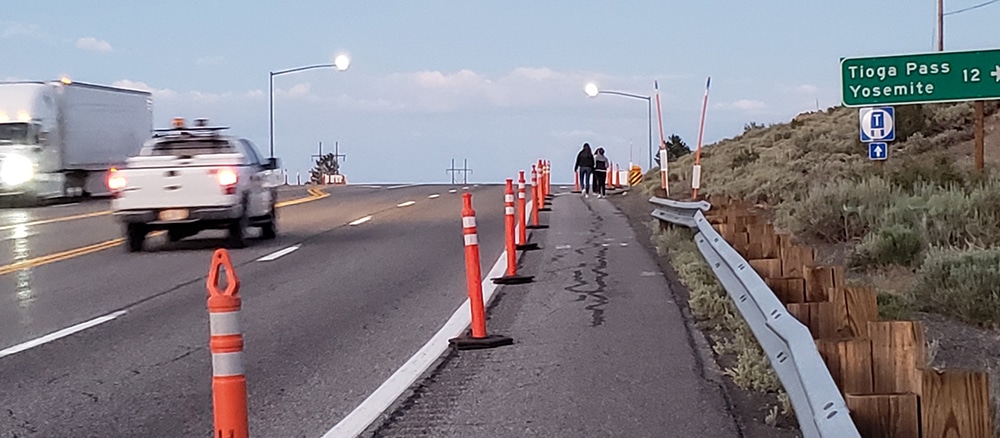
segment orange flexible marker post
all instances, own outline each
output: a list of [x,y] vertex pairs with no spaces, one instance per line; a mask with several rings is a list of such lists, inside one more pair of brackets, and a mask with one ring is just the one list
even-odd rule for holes
[[497,335],[487,335],[485,316],[485,306],[482,289],[479,252],[475,212],[472,207],[472,194],[467,192],[462,194],[463,200],[462,219],[465,250],[465,258],[468,295],[470,301],[471,317],[471,337],[464,336],[450,339],[449,344],[456,346],[459,350],[491,348],[499,346],[512,344],[513,340],[508,337]]
[[[207,304],[210,314],[210,346],[213,370],[212,388],[213,392],[214,422],[215,437],[249,438],[246,381],[242,362],[243,338],[239,322],[239,313],[241,309],[241,299],[238,294],[239,290],[239,282],[227,251],[223,249],[217,249],[213,256],[207,282],[208,297]],[[226,283],[225,291],[219,289],[220,274],[223,269],[225,273]]]
[[605,184],[606,188],[614,189],[613,180],[613,174],[612,167],[609,162],[608,168],[606,170],[606,179]]
[[531,180],[532,188],[532,224],[525,226],[529,229],[537,229],[548,228],[548,226],[540,224],[538,218],[538,213],[541,209],[540,204],[545,201],[540,199],[539,194],[540,192],[538,186],[538,177],[536,165],[532,165],[532,176]]
[[537,183],[536,198],[538,201],[538,211],[552,211],[549,207],[550,203],[547,197],[545,179],[546,181],[546,174],[544,160],[539,159],[537,163],[538,175]]
[[513,179],[506,179],[505,202],[505,242],[507,265],[505,276],[491,279],[496,284],[521,284],[534,281],[532,276],[522,276],[517,274],[517,266],[515,236],[515,200],[513,188]]
[[579,173],[575,171],[574,174],[574,188],[572,192],[573,193],[581,193],[580,184]]
[[620,166],[617,164],[615,164],[614,179],[614,184],[616,189],[621,188],[620,175]]
[[527,232],[526,234],[527,224],[526,193],[524,171],[519,171],[517,202],[518,216],[518,237],[516,249],[522,251],[540,249],[537,243],[527,243]]

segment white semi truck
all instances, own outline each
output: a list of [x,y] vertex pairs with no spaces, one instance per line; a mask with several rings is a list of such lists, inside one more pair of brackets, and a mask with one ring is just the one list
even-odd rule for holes
[[149,92],[74,82],[65,79],[58,81],[0,82],[0,200],[13,198],[31,205],[59,198],[110,195],[105,182],[109,169],[122,165],[128,157],[135,154],[153,134],[152,96]]

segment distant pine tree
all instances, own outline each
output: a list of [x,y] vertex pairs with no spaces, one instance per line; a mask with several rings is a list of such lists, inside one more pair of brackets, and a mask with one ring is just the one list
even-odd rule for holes
[[692,152],[680,136],[674,134],[667,137],[666,146],[668,158],[668,161],[673,161],[679,159],[679,158]]
[[334,153],[328,153],[316,160],[314,168],[310,170],[310,181],[315,184],[324,184],[326,175],[335,175],[339,174],[339,163]]

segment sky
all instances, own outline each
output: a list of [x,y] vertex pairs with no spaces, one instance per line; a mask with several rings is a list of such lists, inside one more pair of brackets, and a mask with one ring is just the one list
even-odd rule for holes
[[[30,7],[7,0],[0,22],[0,80],[56,80],[66,75],[75,81],[148,90],[154,95],[154,128],[168,127],[173,117],[206,118],[255,143],[264,155],[269,155],[269,72],[332,62],[335,56],[346,53],[352,61],[347,71],[322,68],[274,76],[274,151],[294,182],[297,172],[305,180],[321,141],[327,153],[337,144],[344,157],[341,168],[349,183],[450,183],[452,159],[459,168],[468,160],[468,183],[502,183],[541,159],[552,161],[554,183],[572,183],[574,158],[584,142],[606,148],[608,159],[625,167],[630,161],[649,169],[649,125],[654,149],[659,141],[654,81],[658,82],[664,135],[679,134],[692,149],[696,147],[706,78],[712,76],[702,144],[706,145],[741,134],[744,124],[786,122],[799,113],[841,105],[839,58],[936,51],[936,0],[745,1],[739,0],[640,1],[356,1],[114,1],[64,2],[33,0]],[[999,3],[945,17],[945,51],[1000,48]],[[652,97],[651,120],[646,100],[603,93],[591,99],[583,91],[589,81],[602,89]],[[945,0],[945,12],[961,10],[987,0]]]

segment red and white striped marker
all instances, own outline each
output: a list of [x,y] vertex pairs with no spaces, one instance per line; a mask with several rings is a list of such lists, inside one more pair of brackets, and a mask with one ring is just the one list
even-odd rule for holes
[[[248,422],[247,393],[242,357],[243,349],[243,338],[239,320],[239,313],[241,309],[241,299],[238,294],[240,285],[228,253],[225,249],[217,249],[213,256],[207,283],[208,295],[207,303],[210,319],[210,344],[213,372],[212,380],[215,436],[229,438],[245,438],[249,437]],[[225,273],[226,283],[225,291],[219,289],[220,274],[223,269]]]
[[526,192],[524,171],[519,171],[518,189],[517,198],[518,234],[516,245],[516,249],[521,251],[530,250],[535,250],[540,249],[537,243],[527,243],[527,207]]
[[532,224],[526,226],[526,228],[533,229],[537,229],[548,228],[548,226],[539,223],[538,214],[544,204],[544,199],[540,199],[540,190],[536,165],[532,164],[532,168],[531,187],[532,195]]
[[513,179],[506,179],[505,200],[505,242],[507,265],[505,276],[491,279],[496,284],[521,284],[533,281],[533,277],[529,276],[522,276],[517,274],[517,265],[515,235],[515,198],[513,188]]
[[465,336],[450,339],[449,344],[456,346],[459,350],[491,348],[499,346],[512,344],[513,340],[508,337],[497,335],[487,335],[485,320],[485,307],[482,290],[478,239],[475,212],[472,206],[472,194],[467,192],[462,194],[463,200],[462,218],[467,285],[471,314],[471,337]]

